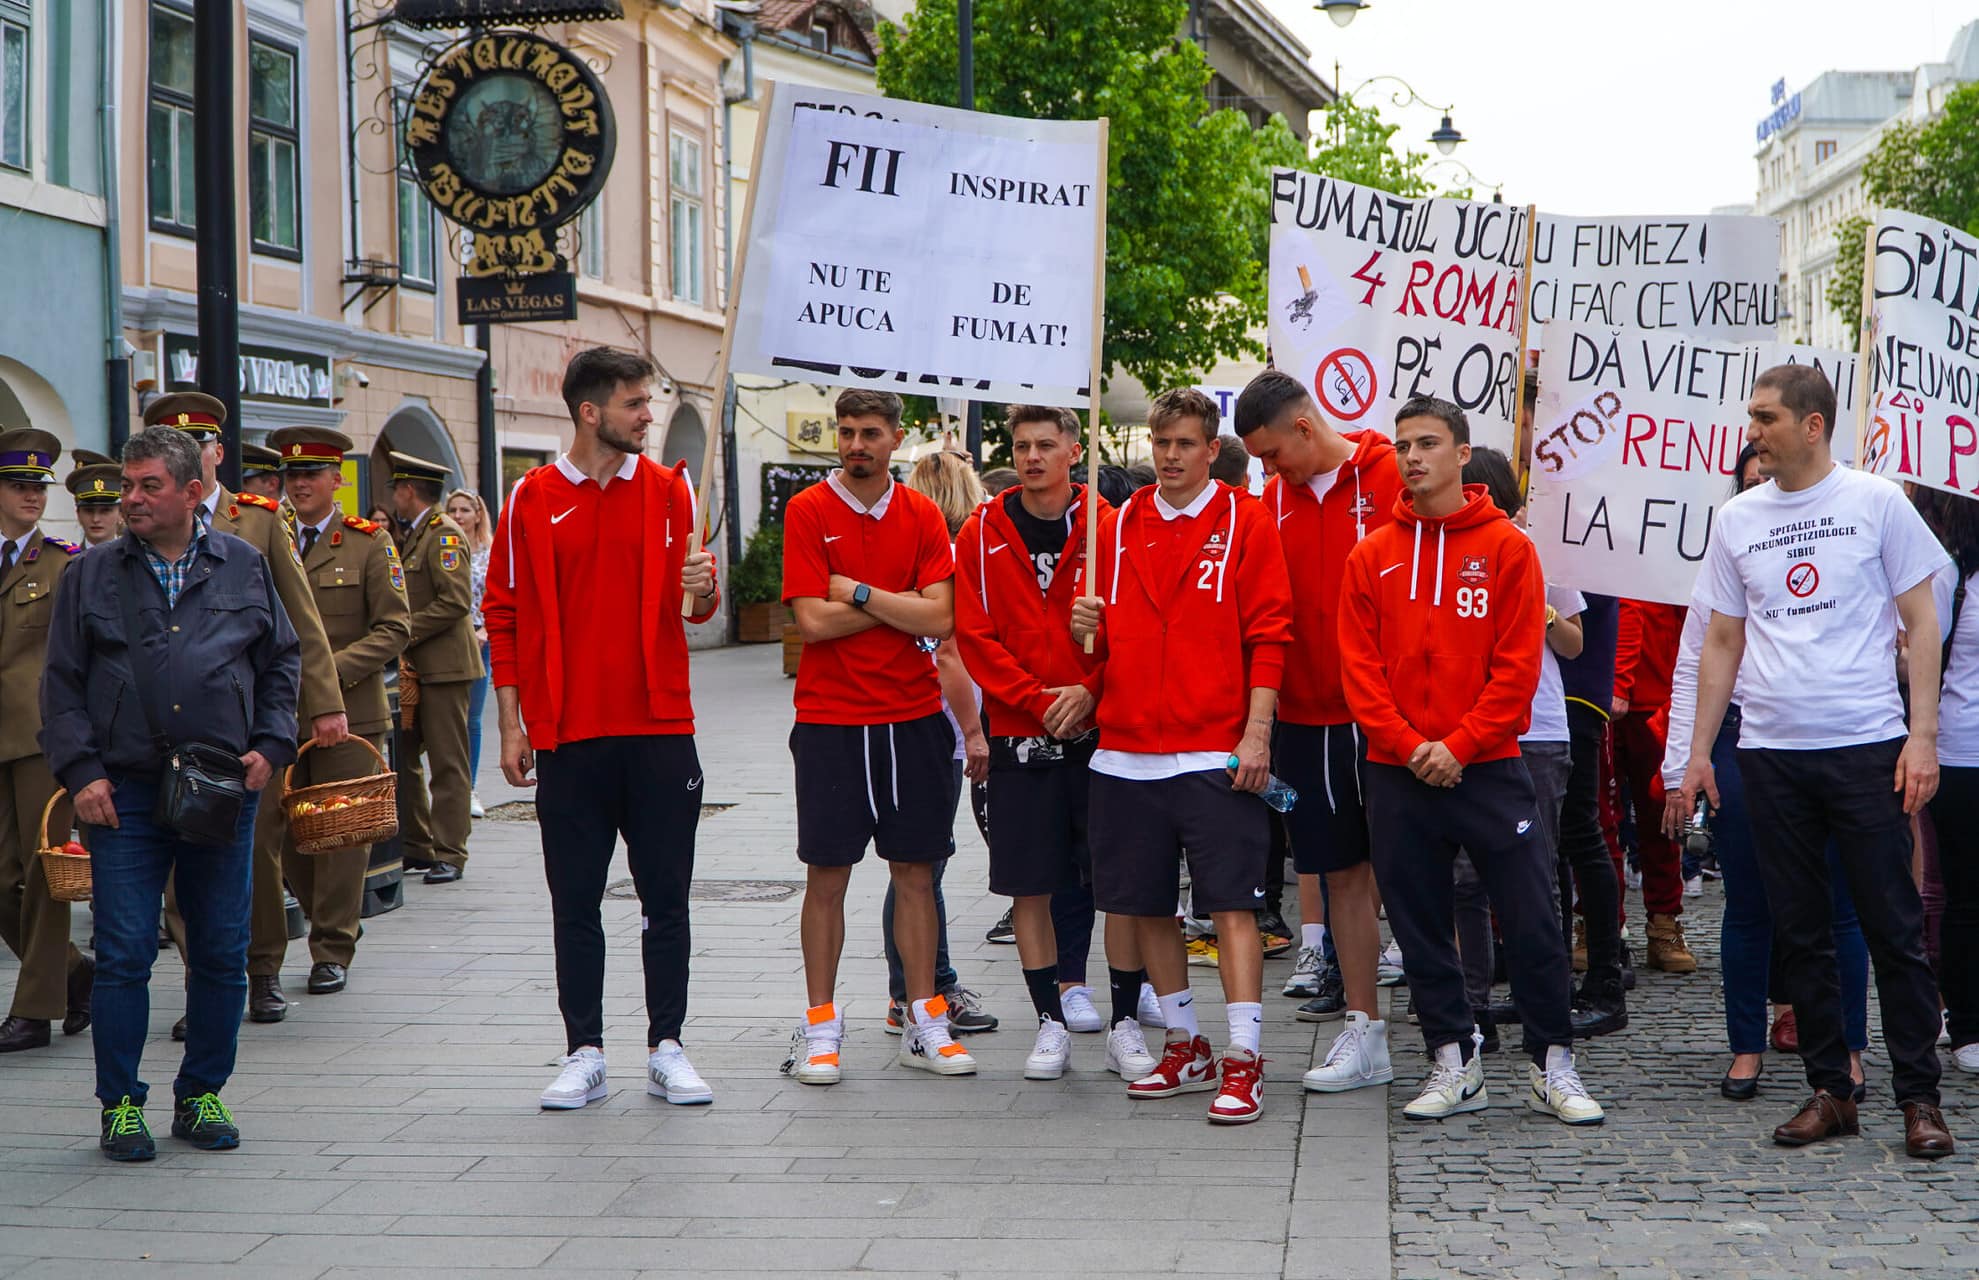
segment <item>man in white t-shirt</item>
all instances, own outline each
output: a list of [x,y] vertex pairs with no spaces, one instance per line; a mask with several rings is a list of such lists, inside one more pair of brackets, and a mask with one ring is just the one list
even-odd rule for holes
[[1939,1109],[1939,997],[1924,953],[1922,905],[1911,874],[1910,819],[1935,793],[1940,651],[1930,642],[1909,645],[1910,729],[1906,732],[1894,661],[1899,622],[1912,637],[1939,635],[1931,581],[1949,559],[1897,485],[1835,464],[1829,451],[1836,395],[1825,377],[1810,365],[1768,369],[1754,384],[1747,436],[1772,482],[1741,493],[1719,511],[1691,606],[1712,610],[1700,663],[1697,717],[1681,791],[1684,814],[1693,811],[1699,790],[1718,801],[1710,754],[1737,677],[1744,711],[1738,750],[1760,866],[1774,920],[1777,953],[1798,1021],[1801,1053],[1814,1094],[1794,1118],[1774,1130],[1775,1142],[1795,1146],[1859,1132],[1840,1003],[1825,849],[1834,839],[1874,957],[1895,1096],[1904,1113],[1908,1154],[1938,1159],[1954,1149]]

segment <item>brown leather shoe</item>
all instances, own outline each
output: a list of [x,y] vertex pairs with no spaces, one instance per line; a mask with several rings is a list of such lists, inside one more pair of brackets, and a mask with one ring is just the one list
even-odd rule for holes
[[1905,1121],[1905,1142],[1907,1155],[1924,1159],[1939,1159],[1954,1153],[1955,1143],[1945,1124],[1941,1110],[1936,1106],[1922,1102],[1904,1102],[1901,1107]]
[[51,1040],[49,1020],[28,1019],[10,1015],[0,1022],[0,1053],[14,1052],[49,1046]]
[[248,1005],[248,1019],[257,1023],[273,1023],[282,1021],[286,1015],[288,1004],[277,975],[249,975],[250,991]]
[[1773,1139],[1779,1145],[1797,1147],[1838,1136],[1853,1136],[1859,1133],[1856,1105],[1852,1099],[1835,1097],[1824,1090],[1816,1090],[1793,1119],[1775,1128]]
[[1672,974],[1688,974],[1696,972],[1699,964],[1688,946],[1681,921],[1675,916],[1656,914],[1649,917],[1646,927],[1647,944],[1646,961],[1648,967]]
[[1774,1021],[1770,1035],[1770,1042],[1775,1050],[1784,1054],[1799,1054],[1799,1045],[1796,1014],[1790,1005]]

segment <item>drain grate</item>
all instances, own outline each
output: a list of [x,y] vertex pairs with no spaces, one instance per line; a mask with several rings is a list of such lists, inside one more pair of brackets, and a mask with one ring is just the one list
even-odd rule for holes
[[[804,888],[804,882],[793,880],[694,880],[690,889],[689,900],[740,903],[772,903],[786,901]],[[637,896],[634,880],[624,879],[610,883],[605,891],[607,897],[625,900],[636,900]]]
[[[514,822],[533,822],[537,820],[536,804],[532,801],[513,801],[496,805],[486,810],[486,820]],[[701,806],[700,815],[703,819],[735,807],[734,803],[708,803]]]

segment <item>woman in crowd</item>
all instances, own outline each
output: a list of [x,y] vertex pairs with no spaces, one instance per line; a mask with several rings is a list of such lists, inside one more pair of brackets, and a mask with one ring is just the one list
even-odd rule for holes
[[[462,529],[470,550],[471,586],[470,618],[475,639],[480,648],[484,673],[471,688],[469,708],[469,760],[470,780],[477,776],[481,751],[483,711],[490,686],[490,660],[488,634],[482,612],[482,604],[493,537],[493,529],[485,502],[475,491],[456,488],[445,500],[446,514]],[[485,817],[485,811],[477,793],[471,793],[470,814],[476,818]]]

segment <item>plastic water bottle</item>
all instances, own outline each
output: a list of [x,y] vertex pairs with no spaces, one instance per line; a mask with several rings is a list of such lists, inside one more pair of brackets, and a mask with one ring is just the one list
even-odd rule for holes
[[[1298,799],[1298,791],[1275,775],[1268,775],[1266,789],[1260,794],[1260,798],[1277,812],[1286,813],[1292,810]],[[1234,772],[1240,765],[1240,759],[1234,754],[1229,757],[1226,767]]]

